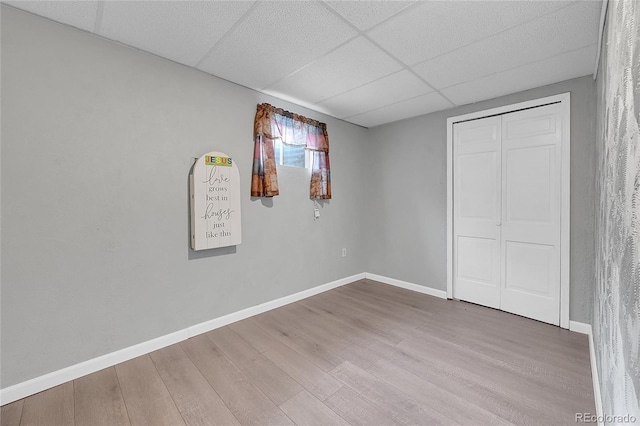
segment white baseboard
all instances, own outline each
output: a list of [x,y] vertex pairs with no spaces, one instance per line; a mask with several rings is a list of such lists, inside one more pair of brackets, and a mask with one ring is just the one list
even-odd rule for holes
[[361,273],[267,302],[207,321],[139,344],[91,359],[0,390],[0,405],[4,405],[56,386],[78,378],[163,348],[195,336],[259,314],[309,297],[347,284],[365,278],[365,273]]
[[445,299],[447,298],[446,291],[434,289],[429,287],[424,286],[399,280],[391,278],[369,273],[365,273],[365,278],[406,289],[421,293],[440,298]]
[[[603,415],[602,400],[597,365],[595,355],[595,347],[593,337],[592,325],[574,321],[570,321],[570,330],[576,332],[588,335],[592,377],[596,412],[598,419],[602,419]],[[599,420],[597,425],[601,426],[602,424]]]

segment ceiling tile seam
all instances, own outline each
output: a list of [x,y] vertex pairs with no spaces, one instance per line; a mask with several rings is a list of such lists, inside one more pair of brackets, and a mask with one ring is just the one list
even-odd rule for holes
[[103,0],[99,0],[97,3],[96,10],[96,14],[94,26],[93,33],[98,34],[100,34],[103,21],[104,6],[104,2]]
[[[365,83],[334,95],[311,104],[312,105],[318,105],[322,103],[356,90],[368,85],[376,82],[406,70],[402,68],[401,70],[397,70]],[[427,92],[430,93],[432,92]],[[422,93],[425,94],[427,93]]]
[[421,1],[414,1],[410,4],[399,10],[393,13],[393,14],[367,29],[361,30],[358,28],[345,17],[336,10],[331,7],[327,2],[327,0],[321,0],[320,2],[328,9],[350,25],[359,32],[364,33],[371,31],[379,26],[383,24],[402,13],[403,13],[409,9],[417,8]]
[[254,1],[252,5],[248,9],[232,26],[223,36],[219,38],[200,60],[193,65],[193,67],[198,69],[202,64],[212,56],[214,52],[221,44],[224,41],[251,15],[258,5],[259,3],[258,1]]
[[[389,19],[410,8],[416,7],[420,2],[416,1],[399,10],[386,19],[366,30],[361,30],[328,4],[325,0],[317,2],[353,29],[357,33],[354,37],[347,40],[325,54],[315,59],[289,74],[259,89],[260,91],[267,90],[271,87],[292,76],[310,66],[316,62],[332,53],[345,45],[361,36],[370,41],[370,38],[366,37],[366,32],[376,27]],[[312,105],[318,105],[318,104],[351,91],[372,83],[403,70],[397,70],[379,78],[366,82],[361,85],[311,104]],[[402,63],[400,64],[405,70],[406,68]],[[386,54],[388,52],[381,50]],[[435,90],[431,86],[430,89]],[[379,48],[377,44],[375,44]]]
[[[324,2],[319,2],[327,9],[338,17],[348,25],[357,31],[360,35],[371,43],[390,58],[425,84],[429,88],[433,91],[438,93],[442,97],[453,106],[457,105],[432,85],[414,71],[398,58],[393,55],[370,37],[367,35],[367,31],[361,31],[351,22]],[[404,11],[415,6],[420,2],[416,2],[401,10]],[[370,82],[366,84],[372,83]]]
[[[258,90],[267,90],[271,87],[292,76],[310,66],[316,62],[332,53],[345,45],[361,36],[365,35],[365,31],[362,31],[342,15],[332,8],[324,1],[318,1],[317,3],[324,7],[331,13],[337,17],[357,33],[353,37],[338,45],[334,48],[322,55],[304,65],[298,69],[283,77],[266,85]],[[413,6],[411,4],[407,7]],[[316,103],[311,105],[316,105]]]
[[441,90],[446,90],[450,88],[458,85],[467,83],[484,78],[497,74],[514,70],[523,67],[531,65],[535,63],[544,61],[576,51],[595,45],[597,43],[591,43],[575,48],[563,51],[551,56],[546,56],[540,59],[535,60],[528,62],[509,68],[499,71],[497,71],[486,74],[467,80],[450,85],[442,88]]
[[[399,104],[405,102],[424,96],[431,94],[436,93],[435,91],[424,94],[420,94],[403,100],[398,101],[379,107],[348,116],[339,119],[347,121],[346,120],[376,111],[385,108]],[[423,114],[416,114],[419,115],[425,115]],[[443,98],[448,99],[443,96]],[[406,118],[411,118],[410,116]]]
[[339,44],[325,53],[318,57],[305,64],[299,68],[284,76],[266,85],[259,89],[260,91],[267,90],[271,87],[276,85],[286,79],[293,76],[298,73],[309,67],[315,63],[329,55],[342,47],[360,37],[360,34],[356,34],[356,35]]
[[539,60],[533,61],[523,64],[504,70],[492,73],[476,78],[462,82],[449,86],[443,88],[440,90],[447,90],[454,87],[471,82],[495,75],[515,70],[529,66],[533,64],[562,56],[566,54],[570,53],[593,46],[597,46],[597,43],[593,43],[577,48],[568,50]]
[[453,106],[458,106],[446,96],[442,92],[429,82],[418,74],[410,67],[405,64],[405,63],[385,49],[367,35],[365,33],[363,36],[373,44],[376,46],[391,58],[400,64],[406,70],[412,74],[421,81],[429,88],[434,92],[436,92],[448,102]]
[[580,3],[578,1],[573,1],[567,5],[560,8],[534,18],[524,22],[517,24],[494,33],[453,49],[436,55],[432,57],[422,61],[412,64],[411,67],[418,66],[441,57],[455,52],[486,40],[496,36],[504,32],[512,30],[518,27],[535,21],[556,13],[560,11],[573,6]]

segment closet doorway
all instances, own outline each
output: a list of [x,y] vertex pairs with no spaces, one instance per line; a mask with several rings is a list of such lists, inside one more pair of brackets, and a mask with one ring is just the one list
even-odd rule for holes
[[569,327],[569,160],[570,153],[569,112],[570,94],[565,94],[448,119],[448,194],[447,207],[448,247],[447,296],[503,310],[565,328]]

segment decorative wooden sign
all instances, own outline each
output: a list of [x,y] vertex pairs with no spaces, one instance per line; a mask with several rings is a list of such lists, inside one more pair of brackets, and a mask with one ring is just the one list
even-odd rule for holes
[[191,226],[191,249],[196,250],[201,250],[236,245],[241,243],[241,221],[240,180],[238,168],[232,158],[222,152],[210,152],[197,159],[190,174]]

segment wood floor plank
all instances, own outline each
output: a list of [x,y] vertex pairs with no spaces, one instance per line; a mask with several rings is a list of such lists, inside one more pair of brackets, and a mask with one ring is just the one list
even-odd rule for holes
[[[529,369],[516,370],[505,363],[477,352],[458,346],[453,342],[440,339],[431,336],[429,340],[421,340],[411,339],[399,344],[398,348],[404,350],[409,349],[424,356],[436,356],[449,363],[463,369],[468,374],[483,378],[485,384],[490,385],[507,393],[517,393],[524,397],[546,402],[548,409],[553,412],[554,407],[558,408],[557,414],[573,410],[574,414],[582,405],[582,400],[588,395],[574,395],[561,386],[558,381],[542,380],[542,376]],[[554,387],[562,391],[553,393]],[[592,393],[587,396],[592,399]]]
[[189,358],[180,345],[176,344],[151,353],[150,355],[163,381],[187,425],[236,425],[240,424],[209,383]]
[[116,371],[130,420],[132,425],[181,425],[185,424],[176,406],[153,363],[149,355],[144,355],[117,365]]
[[384,426],[403,425],[402,423],[372,403],[361,396],[355,391],[347,386],[345,386],[325,400],[325,403],[350,424],[356,426],[386,425]]
[[215,390],[239,422],[243,425],[282,425],[293,424],[290,420],[270,399],[253,384],[245,374],[240,371],[206,335],[200,335],[184,341],[180,344],[188,356]]
[[206,334],[244,374],[278,406],[303,390],[302,386],[264,356],[228,327],[223,327]]
[[447,311],[446,304],[442,303],[442,299],[432,296],[424,294],[419,294],[413,291],[378,282],[368,279],[364,279],[349,284],[349,286],[362,292],[365,292],[384,301],[392,301],[417,310],[426,314],[437,315]]
[[108,426],[119,426],[130,425],[130,423],[125,404],[116,373],[115,367],[110,367],[77,379],[74,382],[75,414],[75,424],[78,426],[97,426],[101,425]]
[[[396,353],[387,358],[389,362],[427,381],[437,387],[459,396],[470,403],[489,411],[513,424],[522,425],[542,425],[555,423],[549,418],[545,417],[544,413],[533,412],[515,395],[513,399],[505,398],[503,394],[497,393],[491,389],[484,387],[482,382],[475,381],[463,374],[457,374],[447,366],[442,366],[433,360],[429,361],[407,351],[396,349]],[[450,408],[455,410],[455,405]]]
[[355,321],[350,321],[346,318],[335,314],[327,308],[322,308],[318,306],[312,298],[301,300],[297,304],[306,311],[313,313],[315,321],[320,325],[325,327],[331,332],[337,332],[340,337],[347,335],[346,338],[363,347],[367,347],[374,343],[380,342],[388,345],[392,347],[383,336],[365,327],[358,326]]
[[306,303],[321,310],[330,315],[334,315],[347,324],[359,329],[364,329],[376,334],[378,338],[389,344],[394,345],[405,339],[406,337],[393,330],[379,318],[377,318],[358,307],[348,305],[348,301],[346,302],[331,295],[318,294],[316,297],[307,299]]
[[442,414],[458,424],[477,424],[510,425],[510,422],[482,408],[470,403],[463,398],[424,379],[406,371],[385,360],[379,360],[366,371],[394,386],[423,405]]
[[249,319],[243,320],[230,324],[229,327],[246,341],[259,352],[261,353],[265,352],[271,348],[273,344],[273,337],[257,326]]
[[[249,336],[258,336],[257,340],[268,345],[268,349],[262,354],[290,376],[315,396],[322,401],[341,387],[341,383],[319,367],[285,344],[277,339],[273,338],[269,338],[269,333],[251,321],[252,325],[244,324],[244,330],[238,329],[238,331],[244,339],[252,343]],[[247,328],[251,330],[251,335],[243,335]]]
[[24,403],[24,399],[23,399],[2,406],[0,410],[0,426],[18,426],[20,423]]
[[296,304],[306,311],[310,312],[314,315],[313,320],[320,326],[325,327],[327,331],[335,334],[356,346],[363,348],[371,358],[376,360],[390,355],[395,352],[394,346],[390,343],[382,336],[365,327],[358,327],[355,323],[351,323],[343,317],[335,315],[313,305],[310,299],[305,299]]
[[346,362],[332,371],[332,375],[340,380],[385,411],[390,415],[402,423],[416,425],[422,424],[437,425],[449,425],[453,423],[452,419],[434,410],[419,403],[393,386],[352,364]]
[[216,424],[256,425],[317,424],[385,425],[400,424],[505,424],[525,425],[574,424],[575,412],[595,412],[591,375],[588,340],[586,336],[500,311],[460,301],[444,300],[368,280],[358,281],[216,330],[2,407],[2,426],[22,424],[70,425],[77,424],[127,424],[125,414],[133,425]]
[[576,408],[583,405],[577,404],[572,400],[568,406],[562,406],[558,404],[558,399],[563,399],[567,396],[560,393],[554,394],[547,389],[536,386],[524,375],[519,377],[489,363],[479,363],[478,360],[456,351],[449,350],[445,342],[441,345],[414,340],[408,340],[399,344],[397,349],[428,361],[434,367],[448,370],[453,375],[466,378],[478,384],[486,390],[490,390],[504,399],[519,407],[518,411],[532,418],[536,417],[547,418],[549,422],[562,422],[573,421]]
[[296,351],[325,371],[330,371],[344,361],[334,353],[297,328],[291,323],[280,317],[279,311],[276,315],[263,314],[252,318],[252,321],[257,324],[264,330],[283,343]]
[[531,380],[554,387],[561,391],[588,398],[592,396],[593,392],[592,380],[589,376],[590,366],[590,360],[573,359],[571,368],[560,359],[550,356],[536,348],[525,350],[510,339],[478,333],[456,333],[454,338],[452,334],[437,326],[433,326],[428,329],[428,334],[439,339],[452,342],[462,350],[474,353],[483,358],[517,374],[525,372]]
[[22,414],[21,425],[27,426],[74,425],[74,405],[73,382],[68,382],[31,396],[25,399]]
[[[437,319],[426,317],[423,325],[417,325],[419,329],[429,335],[438,337],[475,352],[488,359],[501,363],[501,367],[516,373],[526,372],[528,379],[556,387],[563,392],[592,399],[592,385],[590,377],[590,362],[588,358],[588,339],[584,336],[549,325],[533,321],[507,313],[457,301],[446,302],[452,309],[440,312]],[[376,290],[372,290],[370,283],[359,282],[348,286],[351,290],[368,291],[375,297],[378,289],[385,289],[385,295],[395,300],[393,293],[397,290],[383,284],[374,286]],[[414,295],[415,300],[426,299],[421,295]]]
[[325,322],[319,324],[315,322],[313,317],[309,317],[309,310],[297,304],[291,304],[278,311],[278,316],[290,324],[313,341],[316,345],[333,354],[341,361],[348,361],[362,368],[367,368],[381,357],[375,352],[364,350],[370,345],[361,343],[359,339],[350,336],[348,332],[344,333],[342,328],[332,327]]
[[327,426],[332,425],[347,426],[350,424],[341,417],[326,405],[320,401],[307,391],[303,390],[279,406],[298,426]]

